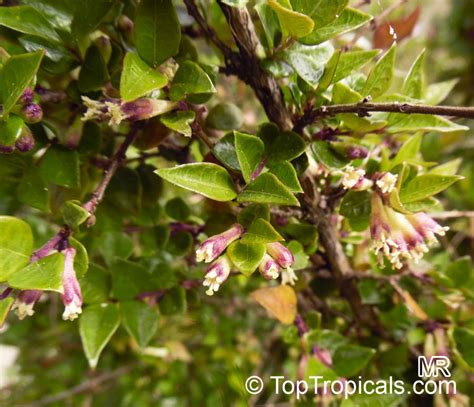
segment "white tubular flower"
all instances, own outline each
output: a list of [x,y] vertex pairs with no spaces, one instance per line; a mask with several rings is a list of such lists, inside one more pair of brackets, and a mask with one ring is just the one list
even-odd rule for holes
[[87,109],[83,116],[82,121],[90,120],[107,121],[109,125],[119,125],[123,120],[134,121],[145,120],[168,112],[176,108],[178,103],[165,100],[160,100],[149,98],[142,98],[129,102],[123,102],[118,99],[113,99],[101,101],[94,100],[82,95],[83,102]]
[[409,215],[401,214],[383,203],[382,199],[377,193],[373,193],[371,198],[372,208],[370,227],[372,242],[372,249],[378,257],[380,265],[383,266],[383,257],[387,258],[395,269],[401,269],[403,266],[403,260],[413,260],[416,264],[429,249],[429,247],[437,242],[434,234],[444,235],[447,228],[441,226],[427,215],[423,213],[418,213]]
[[82,312],[82,298],[81,289],[75,273],[74,266],[75,249],[71,247],[64,250],[65,258],[63,276],[62,274],[63,292],[63,301],[65,308],[62,317],[65,320],[69,320],[71,321],[77,318]]
[[40,298],[43,292],[39,290],[26,290],[22,291],[18,294],[12,307],[19,319],[22,320],[28,316],[34,315],[34,306]]
[[342,173],[341,183],[344,189],[366,190],[373,186],[373,181],[370,180],[364,177],[366,173],[364,169],[357,169],[350,165],[345,167]]
[[295,285],[295,284],[298,279],[294,271],[291,267],[282,270],[281,275],[282,279],[281,284],[284,285]]
[[212,236],[206,240],[197,248],[196,253],[196,261],[200,262],[203,261],[206,263],[210,263],[223,253],[228,246],[234,241],[240,238],[244,232],[244,228],[239,224],[234,224],[227,230],[219,234]]
[[381,190],[382,193],[386,194],[391,192],[394,188],[396,184],[398,177],[398,175],[393,174],[389,172],[387,172],[381,176],[376,182],[377,187]]
[[211,296],[219,290],[220,285],[222,285],[228,277],[230,273],[231,269],[231,263],[227,256],[223,255],[212,264],[208,269],[204,279],[203,286],[208,287],[206,291],[207,295]]
[[263,277],[268,280],[277,279],[279,276],[280,272],[280,268],[278,264],[271,256],[266,253],[263,258],[259,265],[259,270]]

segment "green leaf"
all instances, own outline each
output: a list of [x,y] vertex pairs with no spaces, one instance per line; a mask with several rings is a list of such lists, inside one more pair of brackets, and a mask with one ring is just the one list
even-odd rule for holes
[[90,215],[88,211],[82,207],[79,201],[66,201],[63,206],[62,211],[65,224],[72,228],[76,228],[88,219]]
[[216,90],[208,74],[197,64],[189,60],[180,65],[171,85],[170,96],[170,100],[177,101],[189,95],[200,95],[204,94],[215,93]]
[[324,73],[324,68],[334,52],[334,48],[330,42],[318,45],[308,46],[302,44],[296,43],[285,52],[285,57],[289,63],[295,70],[301,78],[314,88],[318,86],[320,80]]
[[283,205],[288,205],[299,206],[299,202],[289,190],[278,179],[275,175],[268,173],[264,173],[258,177],[252,182],[238,195],[237,200],[239,202],[250,202]]
[[409,132],[420,131],[447,132],[464,131],[468,130],[468,127],[454,123],[447,119],[438,116],[422,114],[416,114],[390,113],[388,117],[388,124],[387,131],[390,133]]
[[44,16],[44,15],[34,8],[30,6],[3,7],[0,8],[0,25],[7,27],[16,31],[37,36],[54,42],[60,41],[60,38],[49,21]]
[[344,345],[337,348],[333,356],[333,365],[332,367],[339,376],[348,378],[357,374],[361,369],[365,367],[375,354],[375,350],[355,345]]
[[91,368],[95,370],[100,356],[103,350],[117,329],[120,323],[120,315],[116,304],[98,304],[86,307],[79,320],[79,330],[85,355]]
[[430,170],[431,175],[432,174],[447,175],[456,175],[462,162],[462,158],[456,158],[458,159],[451,160],[445,163],[435,167]]
[[290,161],[300,156],[306,150],[306,145],[301,136],[292,131],[288,131],[279,134],[276,138],[271,140],[269,145],[265,139],[264,141],[266,145],[266,154],[267,154],[269,163],[273,162]]
[[240,272],[248,277],[254,272],[263,258],[266,251],[265,245],[261,243],[251,243],[249,244],[238,241],[236,241],[229,246],[226,252],[232,262]]
[[336,19],[329,24],[319,28],[316,24],[316,27],[311,34],[301,39],[304,44],[312,45],[321,43],[337,36],[356,29],[362,26],[371,20],[372,20],[372,16],[355,9],[349,8],[345,8],[342,12]]
[[269,222],[261,218],[258,218],[253,222],[244,235],[241,240],[242,243],[249,243],[247,244],[256,243],[270,243],[284,240],[282,236],[277,232]]
[[248,2],[248,0],[222,0],[222,3],[226,4],[232,7],[244,7]]
[[41,210],[46,212],[50,212],[50,194],[48,186],[41,177],[36,167],[28,169],[21,179],[17,189],[17,196],[20,202]]
[[277,162],[272,162],[268,164],[271,173],[275,175],[291,192],[295,193],[299,193],[303,192],[303,191],[299,182],[297,174],[295,169],[291,163],[287,161],[279,161]]
[[222,130],[224,131],[237,129],[241,127],[243,122],[242,112],[235,104],[227,102],[223,103],[220,103],[213,107],[210,111],[206,119],[206,123],[207,127],[218,130]]
[[79,280],[81,288],[84,304],[96,304],[105,302],[109,299],[110,285],[110,275],[103,269],[96,265],[91,264],[89,270],[86,275]]
[[87,251],[85,247],[79,241],[74,238],[70,237],[69,240],[70,245],[77,251],[74,258],[74,267],[77,278],[82,278],[87,272],[89,265],[89,260]]
[[123,233],[116,231],[107,231],[100,236],[100,244],[98,248],[99,251],[102,255],[107,265],[111,265],[117,258],[126,259],[132,254],[133,250],[133,243],[130,237]]
[[85,93],[100,90],[104,83],[109,80],[109,75],[106,62],[101,51],[97,45],[93,43],[87,50],[79,75],[78,82],[78,87],[80,91]]
[[445,272],[446,276],[450,278],[453,283],[455,288],[467,287],[472,278],[473,274],[473,268],[471,260],[469,256],[464,256],[456,260],[448,265]]
[[237,196],[236,190],[231,178],[227,171],[223,168],[215,164],[209,163],[195,163],[177,166],[173,168],[159,169],[155,171],[162,178],[174,184],[191,191],[199,193],[209,198],[219,201],[229,201],[233,199]]
[[112,276],[112,297],[119,300],[131,300],[141,293],[151,289],[151,284],[150,280],[151,276],[146,268],[137,263],[120,259],[113,263],[110,269]]
[[378,50],[372,50],[368,51],[354,51],[346,52],[342,53],[339,59],[334,77],[332,81],[334,83],[338,82],[348,76],[353,72],[359,70],[368,63],[376,56],[381,52]]
[[[0,89],[2,98],[3,108],[2,116],[6,117],[10,111],[14,106],[24,91],[30,84],[34,78],[39,68],[44,52],[45,51],[38,51],[33,53],[21,54],[11,56],[7,61],[0,72],[0,81],[1,87]],[[9,8],[3,7],[0,10],[8,9]]]
[[424,73],[425,53],[424,49],[413,64],[403,84],[402,93],[407,96],[417,99],[422,99],[425,91],[425,77]]
[[1,300],[0,301],[0,327],[2,327],[7,317],[14,302],[15,301],[13,297],[8,297]]
[[166,214],[172,218],[183,222],[187,221],[191,214],[191,212],[188,206],[184,200],[180,197],[175,197],[166,202],[165,209]]
[[22,133],[24,126],[24,122],[22,118],[18,116],[12,115],[5,120],[0,122],[0,145],[5,146],[13,146]]
[[182,314],[186,312],[187,305],[186,300],[186,292],[184,288],[180,286],[176,286],[167,291],[165,295],[159,304],[160,314],[168,316]]
[[227,134],[217,142],[214,146],[212,151],[214,156],[223,164],[230,169],[236,171],[241,171],[237,156],[235,149],[235,135],[233,132]]
[[279,20],[276,13],[272,9],[266,2],[260,2],[255,5],[255,9],[261,21],[267,42],[268,48],[273,48],[275,43],[278,39],[277,36],[280,32]]
[[408,184],[404,185],[400,193],[400,198],[403,204],[412,202],[428,198],[442,191],[450,186],[454,183],[463,178],[459,176],[446,176],[435,174],[422,174],[411,180]]
[[348,0],[318,0],[314,1],[310,0],[292,0],[293,3],[298,10],[306,14],[310,15],[315,24],[315,29],[318,29],[332,23],[336,18],[342,14],[348,3]]
[[342,168],[347,165],[350,161],[340,155],[330,147],[329,143],[325,141],[317,141],[312,144],[312,151],[315,158],[317,162],[322,164],[326,167],[335,169]]
[[158,313],[148,305],[142,302],[134,301],[120,302],[120,309],[124,325],[128,332],[133,337],[140,347],[145,347],[154,336],[158,328]]
[[411,137],[402,145],[397,154],[393,159],[391,163],[392,168],[408,160],[415,159],[419,152],[421,145],[422,140],[422,136],[419,132]]
[[452,335],[457,353],[462,360],[470,367],[468,368],[474,369],[474,332],[465,328],[459,327],[455,327],[452,333]]
[[306,15],[292,10],[291,8],[284,7],[276,0],[268,0],[268,4],[277,14],[284,36],[291,36],[297,38],[304,37],[312,32],[314,27],[314,23],[312,19]]
[[369,218],[371,211],[370,193],[366,191],[349,191],[344,197],[341,203],[340,210],[341,215],[351,219]]
[[176,132],[184,135],[191,138],[192,132],[191,124],[194,122],[196,115],[194,111],[177,111],[160,116],[160,120],[163,125],[172,130]]
[[253,222],[260,218],[266,221],[270,221],[270,211],[267,205],[261,204],[251,204],[241,210],[238,216],[238,222],[245,228],[249,228]]
[[80,186],[79,157],[77,152],[66,149],[60,146],[51,146],[43,157],[39,169],[40,174],[45,181],[58,185],[72,188]]
[[54,253],[35,262],[18,271],[8,279],[8,284],[12,287],[22,290],[36,290],[55,291],[61,293],[63,292],[62,280],[62,276],[64,269],[64,255],[61,253]]
[[0,216],[0,281],[5,281],[11,276],[27,265],[33,250],[33,236],[30,226],[25,222],[17,218],[6,216]]
[[128,52],[124,58],[123,69],[120,81],[120,92],[121,98],[125,101],[131,101],[163,87],[168,83],[167,77],[157,70],[153,69],[148,65],[136,54],[132,52]]
[[234,132],[235,136],[235,149],[244,180],[248,183],[251,179],[252,175],[262,160],[264,151],[264,143],[258,137],[238,132]]
[[178,53],[181,39],[181,27],[173,4],[171,0],[142,0],[139,5],[136,12],[134,24],[134,28],[135,44],[138,52],[142,59],[152,66],[157,66]]
[[115,0],[82,0],[75,3],[75,8],[73,18],[71,25],[71,34],[76,40],[81,41],[83,37],[92,32],[97,28],[114,4],[116,4]]
[[459,79],[453,79],[445,81],[428,85],[425,92],[424,99],[427,104],[432,105],[436,105],[442,102],[449,95],[452,90],[457,84],[459,81]]
[[370,73],[363,89],[361,93],[365,96],[369,95],[373,98],[376,98],[384,94],[390,87],[393,79],[395,58],[396,54],[396,45],[394,44],[377,63]]

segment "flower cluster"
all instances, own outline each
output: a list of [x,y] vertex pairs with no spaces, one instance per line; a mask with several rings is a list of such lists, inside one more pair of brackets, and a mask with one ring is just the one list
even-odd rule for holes
[[390,206],[385,204],[383,198],[377,192],[373,192],[371,199],[372,210],[371,208],[370,230],[373,250],[379,259],[379,263],[383,266],[383,258],[386,257],[395,269],[401,269],[403,265],[403,260],[412,260],[417,263],[429,249],[429,247],[437,243],[436,235],[444,236],[448,228],[440,225],[430,217],[424,213],[404,214],[396,211]]
[[[62,297],[65,308],[62,317],[65,320],[75,320],[82,312],[82,298],[81,289],[74,268],[74,259],[76,252],[74,248],[70,247],[66,247],[63,251],[64,255],[64,269],[62,275]],[[40,298],[42,294],[42,290],[27,290],[19,292],[12,307],[20,319],[24,319],[27,316],[32,316],[34,313],[34,305]],[[31,264],[50,254],[55,250],[55,248],[61,241],[56,235],[31,257]]]
[[83,96],[82,100],[87,109],[82,118],[85,121],[90,120],[107,121],[109,125],[119,125],[123,120],[134,121],[144,120],[169,112],[177,107],[177,103],[166,100],[162,100],[149,98],[142,98],[129,102],[124,102],[118,99],[96,100]]
[[[226,280],[230,274],[233,265],[230,259],[224,252],[231,243],[242,237],[245,232],[244,228],[239,224],[234,224],[227,230],[204,241],[196,250],[196,260],[199,262],[211,263],[205,275],[203,285],[208,288],[206,292],[207,295],[213,295]],[[281,271],[282,280],[282,284],[294,284],[297,278],[292,268],[294,262],[294,258],[290,250],[280,243],[276,242],[266,244],[266,252],[258,267],[260,272],[265,279],[269,280],[278,278]]]

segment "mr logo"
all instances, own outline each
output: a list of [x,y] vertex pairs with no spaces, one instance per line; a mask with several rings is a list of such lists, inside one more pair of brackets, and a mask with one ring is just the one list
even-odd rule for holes
[[425,377],[436,378],[440,376],[447,377],[451,377],[451,373],[449,367],[451,363],[447,356],[433,356],[428,358],[424,356],[418,356],[418,377]]

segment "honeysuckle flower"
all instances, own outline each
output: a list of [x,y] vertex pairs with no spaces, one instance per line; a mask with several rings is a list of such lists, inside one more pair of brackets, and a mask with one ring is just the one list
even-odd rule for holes
[[370,229],[372,241],[372,249],[378,257],[380,265],[383,267],[383,257],[387,258],[395,269],[400,269],[403,265],[402,260],[413,260],[416,264],[429,249],[427,248],[437,242],[435,234],[444,235],[447,228],[441,226],[427,215],[423,213],[408,214],[404,214],[397,212],[392,208],[384,204],[382,199],[377,193],[373,193],[371,200],[372,208],[370,224]]
[[213,236],[209,238],[199,245],[196,251],[196,261],[200,262],[203,261],[206,263],[210,263],[222,254],[229,245],[234,241],[240,238],[244,232],[244,228],[239,224],[234,224],[227,230],[219,234]]
[[369,180],[370,179],[365,178],[365,170],[361,169],[357,169],[350,165],[345,167],[342,173],[341,184],[344,189],[366,190],[373,186],[373,181]]
[[25,317],[34,315],[34,307],[35,303],[39,300],[43,292],[39,290],[24,290],[19,293],[16,297],[15,301],[13,304],[12,308],[20,320],[23,320]]
[[26,126],[23,127],[22,133],[15,143],[15,146],[17,150],[24,153],[30,151],[34,148],[35,144],[35,140],[33,135],[30,129]]
[[290,250],[282,244],[278,242],[273,242],[266,245],[267,252],[272,258],[276,260],[279,265],[283,268],[288,269],[286,268],[291,268],[294,262],[294,257]]
[[227,256],[223,255],[210,265],[205,275],[203,286],[208,287],[206,291],[207,295],[211,296],[219,290],[220,285],[222,285],[229,275],[231,270],[231,263]]
[[398,177],[398,175],[390,173],[391,172],[386,172],[386,173],[379,177],[376,182],[376,186],[380,189],[382,193],[386,194],[391,192],[394,188],[396,184]]
[[280,273],[280,268],[278,264],[271,256],[266,253],[265,254],[262,260],[259,265],[259,270],[263,277],[268,280],[275,279],[277,279]]
[[178,63],[172,58],[169,58],[169,59],[159,66],[158,70],[164,75],[168,78],[169,81],[171,81],[176,73],[179,67]]
[[64,262],[64,270],[62,275],[63,293],[63,301],[65,308],[62,317],[65,320],[75,320],[82,311],[82,298],[81,289],[75,273],[74,266],[75,248],[69,247],[64,250],[65,261]]
[[177,107],[177,103],[165,100],[161,100],[149,98],[142,98],[129,102],[123,102],[117,99],[112,99],[101,101],[91,99],[82,95],[83,102],[87,109],[82,118],[83,121],[92,120],[96,119],[100,121],[108,121],[109,125],[119,125],[123,120],[136,121],[147,119],[169,112]]
[[42,120],[43,116],[43,111],[40,105],[35,103],[28,103],[23,106],[21,110],[21,115],[26,122],[29,123],[33,124],[38,122]]

